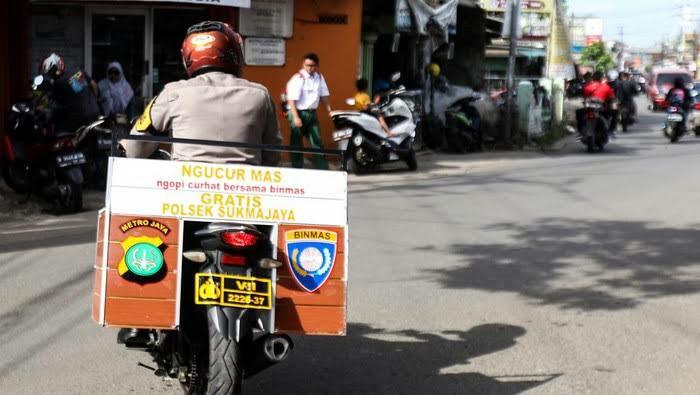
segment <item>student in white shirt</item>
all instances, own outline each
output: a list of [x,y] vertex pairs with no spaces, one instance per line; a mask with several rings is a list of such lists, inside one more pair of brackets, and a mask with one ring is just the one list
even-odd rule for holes
[[[318,70],[319,64],[319,57],[314,53],[305,54],[301,70],[288,81],[286,88],[286,94],[289,110],[287,114],[291,129],[291,137],[290,146],[303,146],[303,138],[306,137],[310,146],[314,148],[323,148],[316,111],[321,101],[328,112],[332,112],[329,102],[329,91],[323,76]],[[328,165],[323,155],[314,155],[315,166],[319,169],[328,169]],[[291,154],[293,168],[303,168],[303,154]]]

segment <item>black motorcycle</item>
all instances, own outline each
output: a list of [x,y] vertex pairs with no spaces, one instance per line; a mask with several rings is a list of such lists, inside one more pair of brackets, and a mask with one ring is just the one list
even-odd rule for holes
[[[57,203],[60,211],[70,213],[81,210],[83,202],[82,192],[84,179],[81,167],[87,162],[84,153],[76,149],[78,138],[75,132],[55,132],[45,112],[39,109],[37,105],[40,95],[32,99],[15,103],[11,108],[6,135],[2,142],[4,155],[1,163],[2,175],[7,185],[17,193],[29,195],[36,194]],[[42,84],[43,79],[38,76],[35,80],[35,91]]]
[[587,152],[603,151],[605,146],[609,140],[609,133],[611,121],[604,113],[604,105],[601,101],[589,98],[584,101],[584,108],[577,110],[577,116],[578,130],[580,135],[579,139],[587,148]]
[[[240,394],[242,381],[287,358],[293,347],[292,339],[286,335],[274,333],[275,302],[272,289],[275,270],[283,264],[270,258],[273,246],[269,238],[272,226],[225,223],[192,223],[185,224],[186,237],[183,256],[188,264],[183,264],[182,292],[195,298],[183,298],[182,321],[178,330],[138,329],[123,328],[119,331],[118,342],[131,349],[139,349],[150,353],[157,365],[156,374],[177,379],[187,394]],[[221,299],[222,289],[226,289],[225,306],[215,305],[211,301]],[[243,288],[242,292],[230,292],[238,287]]]
[[126,118],[121,119],[117,117],[104,118],[102,117],[91,124],[80,130],[78,148],[85,153],[86,159],[86,163],[83,169],[86,180],[86,184],[91,187],[99,189],[105,189],[108,169],[108,162],[111,150],[112,134],[116,134],[116,138],[129,134],[130,126]]
[[683,108],[682,103],[674,102],[669,104],[667,111],[667,115],[664,130],[664,135],[669,139],[671,143],[676,143],[687,131],[686,122],[687,118],[685,110]]
[[629,126],[635,123],[633,103],[626,103],[620,105],[620,112],[619,110],[620,121],[619,121],[622,128],[623,132],[627,131]]

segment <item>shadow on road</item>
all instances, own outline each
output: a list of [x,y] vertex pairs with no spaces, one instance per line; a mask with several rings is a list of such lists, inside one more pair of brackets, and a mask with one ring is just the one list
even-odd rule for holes
[[[635,307],[646,300],[667,296],[700,293],[700,261],[697,256],[697,244],[700,239],[700,229],[660,227],[648,222],[578,220],[562,218],[546,218],[529,225],[505,223],[488,226],[484,231],[510,232],[511,242],[488,244],[453,244],[448,247],[448,252],[462,258],[463,265],[438,271],[437,281],[446,288],[464,288],[517,293],[544,305],[553,305],[567,309],[596,310],[617,310]],[[433,246],[418,246],[415,250],[426,251]]]
[[[507,349],[517,344],[517,339],[526,333],[523,327],[501,324],[488,324],[477,326],[466,331],[448,331],[438,335],[411,330],[389,331],[360,324],[349,324],[347,337],[309,337],[297,338],[295,349],[289,360],[246,382],[246,393],[341,394],[351,393],[364,394],[516,394],[544,384],[562,375],[560,374],[530,374],[493,377],[475,372],[463,372],[474,370],[460,366],[458,372],[450,372],[448,368],[458,365],[467,365],[470,359]],[[333,383],[332,388],[326,383]]]

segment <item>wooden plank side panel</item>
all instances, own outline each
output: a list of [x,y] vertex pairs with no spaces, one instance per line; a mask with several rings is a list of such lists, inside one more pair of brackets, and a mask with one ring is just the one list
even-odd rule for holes
[[97,323],[101,322],[100,321],[100,307],[101,295],[93,292],[92,297],[92,303],[91,316],[93,321]]
[[98,213],[97,230],[97,235],[96,239],[98,243],[103,240],[105,240],[104,224],[106,213],[103,208],[103,210]]
[[164,278],[157,282],[141,284],[127,280],[120,276],[116,269],[109,269],[107,280],[106,294],[110,297],[135,298],[160,299],[175,299],[177,294],[177,274],[171,271],[165,273]]
[[287,304],[324,306],[345,306],[346,300],[346,283],[341,280],[328,280],[320,289],[313,293],[309,293],[301,289],[292,278],[279,278],[277,282],[276,295],[276,305]]
[[[109,232],[109,241],[121,242],[130,236],[135,237],[145,236],[150,237],[158,237],[166,244],[176,245],[179,241],[179,220],[175,218],[147,217],[137,217],[129,216],[113,215],[110,217]],[[151,222],[155,220],[168,227],[169,231],[165,235],[160,231],[154,228],[147,226],[141,226],[129,228],[124,232],[121,227],[125,224],[134,221],[142,221]]]
[[277,306],[275,319],[277,331],[295,334],[344,336],[346,333],[346,311],[344,307],[319,306],[309,306],[285,304]]
[[102,270],[99,266],[94,268],[93,281],[93,293],[100,295],[101,295],[101,286]]
[[116,298],[108,297],[106,301],[105,321],[105,325],[109,327],[157,328],[175,328],[176,306],[176,300],[150,299],[122,298]]

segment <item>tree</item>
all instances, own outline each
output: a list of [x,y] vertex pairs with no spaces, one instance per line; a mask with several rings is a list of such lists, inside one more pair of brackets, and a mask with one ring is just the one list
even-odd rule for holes
[[604,43],[601,41],[587,46],[583,51],[581,59],[585,64],[592,67],[597,71],[607,72],[609,69],[613,68],[615,63],[606,48]]

